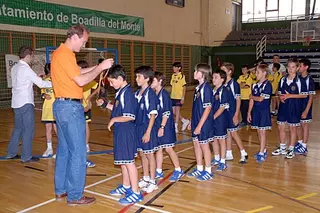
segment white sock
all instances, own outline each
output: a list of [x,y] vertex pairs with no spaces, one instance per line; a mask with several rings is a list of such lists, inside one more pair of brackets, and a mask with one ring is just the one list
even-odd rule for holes
[[183,118],[181,120],[183,123],[189,121],[187,119]]
[[220,162],[224,164],[225,164],[225,159],[221,158]]
[[227,155],[231,156],[230,155],[232,156],[232,150],[226,150],[226,155]]
[[181,172],[181,167],[177,167],[176,169],[175,167],[175,171]]
[[280,149],[286,149],[286,144],[284,143],[280,143]]
[[307,147],[307,143],[301,143],[301,144],[305,149]]
[[259,155],[264,155],[264,153],[260,152],[259,151]]
[[246,156],[247,154],[244,148],[243,150],[239,151],[241,152],[241,156]]
[[129,189],[131,186],[130,185],[128,186],[124,185],[122,186],[126,189]]
[[178,128],[178,123],[175,123],[175,128]]
[[150,176],[143,176],[143,180],[144,180],[148,182],[150,181]]
[[303,140],[298,140],[298,143],[302,144],[303,142]]
[[205,171],[206,171],[211,174],[212,173],[211,169],[211,165],[210,167],[205,167]]
[[48,149],[52,149],[52,141],[48,141],[47,143],[47,147]]
[[268,152],[267,151],[266,147],[264,150],[264,153]]
[[203,165],[197,165],[197,170],[199,171],[203,171]]
[[153,184],[156,184],[155,180],[151,180],[151,178],[149,182]]
[[90,152],[90,148],[89,144],[86,144],[87,153],[88,152]]
[[295,147],[290,145],[289,148],[289,150],[293,150],[294,148]]
[[216,161],[219,161],[220,159],[220,155],[215,155],[214,157]]
[[162,169],[158,169],[157,167],[156,172],[158,173],[162,173]]

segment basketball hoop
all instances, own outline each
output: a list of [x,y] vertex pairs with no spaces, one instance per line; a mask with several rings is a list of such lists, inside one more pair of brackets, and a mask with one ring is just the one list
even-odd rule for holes
[[310,46],[310,42],[312,41],[312,37],[305,37],[303,38],[304,42],[303,40],[303,46]]

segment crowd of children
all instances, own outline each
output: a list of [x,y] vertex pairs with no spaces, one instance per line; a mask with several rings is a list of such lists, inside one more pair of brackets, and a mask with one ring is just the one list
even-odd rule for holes
[[[163,159],[163,149],[167,152],[174,166],[174,170],[169,180],[175,182],[179,180],[185,175],[180,166],[178,157],[174,149],[178,127],[178,122],[182,121],[182,130],[191,129],[195,156],[197,165],[187,176],[202,182],[213,178],[212,165],[216,166],[216,171],[223,171],[228,168],[226,161],[233,160],[232,147],[232,138],[237,145],[241,155],[239,163],[244,164],[248,162],[248,154],[244,148],[238,132],[240,125],[251,125],[251,129],[257,129],[261,149],[253,156],[259,164],[267,159],[267,146],[266,131],[271,129],[271,114],[277,115],[277,119],[280,142],[280,146],[271,153],[275,156],[283,154],[287,158],[293,158],[295,154],[308,154],[307,145],[309,134],[309,124],[312,120],[312,103],[315,92],[314,82],[308,72],[312,63],[307,59],[288,59],[288,74],[284,75],[280,72],[280,63],[274,63],[271,71],[267,64],[261,62],[253,69],[249,70],[247,65],[242,65],[242,74],[237,81],[232,77],[235,70],[234,65],[226,62],[217,70],[212,73],[211,67],[204,63],[197,64],[194,70],[194,79],[199,82],[194,91],[191,120],[186,119],[181,116],[180,109],[184,102],[186,87],[185,77],[182,72],[182,65],[178,62],[173,64],[173,73],[170,83],[172,87],[171,96],[164,88],[166,81],[165,76],[160,72],[155,72],[150,66],[140,66],[135,71],[137,84],[140,88],[134,93],[126,78],[126,73],[122,65],[114,65],[107,73],[108,84],[117,91],[114,102],[112,103],[100,97],[96,102],[98,106],[111,110],[111,117],[108,126],[109,131],[113,126],[114,152],[114,164],[121,166],[122,176],[122,184],[109,192],[113,196],[124,196],[118,201],[122,204],[132,204],[143,200],[143,192],[150,193],[158,188],[156,180],[165,177],[162,169]],[[52,144],[52,128],[55,128],[52,112],[52,103],[54,99],[53,91],[48,89],[42,93],[44,100],[42,121],[46,124],[47,150],[42,156],[46,157],[53,155]],[[85,86],[83,103],[86,120],[91,122],[91,99],[97,92],[91,94],[91,90],[97,88],[97,83],[93,82]],[[139,181],[135,159],[139,153],[142,161],[143,175]],[[289,125],[290,135],[290,147],[286,148],[285,124]],[[87,149],[89,152],[89,127],[87,122]],[[50,64],[46,68],[46,77],[50,79]],[[87,66],[86,61],[79,61],[79,66],[83,68]],[[210,142],[212,146],[214,156],[211,160]],[[93,167],[94,163],[87,161],[87,167]]]

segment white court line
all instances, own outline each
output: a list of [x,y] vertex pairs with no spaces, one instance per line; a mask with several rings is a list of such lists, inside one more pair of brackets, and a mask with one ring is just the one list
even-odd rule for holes
[[[55,198],[48,200],[39,204],[35,205],[17,212],[18,213],[24,213],[37,208],[45,205],[55,201]],[[102,180],[87,186],[84,188],[86,189],[97,185],[108,181],[118,177],[122,175],[120,172],[119,174],[117,174],[108,178]],[[177,152],[177,154],[179,154],[193,148],[193,146],[186,148]],[[165,159],[169,157],[170,156],[166,156],[162,159]],[[137,169],[143,168],[142,167],[142,166],[137,167]]]
[[[162,213],[170,213],[170,212],[155,208],[148,206],[143,205],[138,203],[135,203],[134,206],[140,207],[150,210]],[[119,201],[119,198],[117,198],[103,194],[95,192],[88,190],[84,190],[85,192],[99,196],[109,199],[116,201]]]

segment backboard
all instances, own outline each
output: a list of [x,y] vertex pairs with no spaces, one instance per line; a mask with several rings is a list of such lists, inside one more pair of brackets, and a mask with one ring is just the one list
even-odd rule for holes
[[320,41],[320,20],[296,20],[298,21],[291,22],[291,37],[290,35],[291,42],[303,42],[306,40],[303,38],[307,38],[307,37],[312,39],[312,41]]

